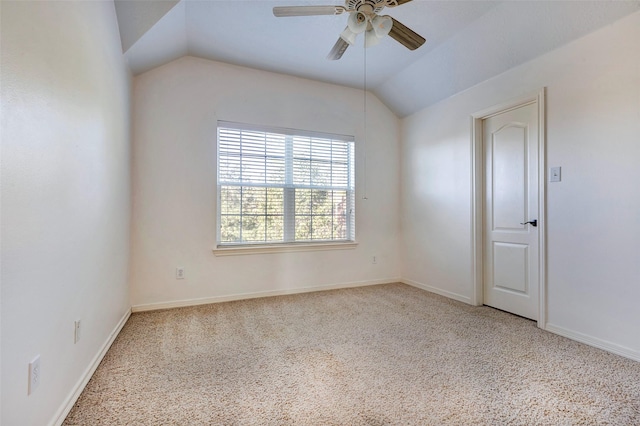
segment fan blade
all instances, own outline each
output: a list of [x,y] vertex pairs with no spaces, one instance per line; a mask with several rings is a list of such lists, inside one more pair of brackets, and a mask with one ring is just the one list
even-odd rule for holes
[[421,36],[398,21],[392,18],[393,22],[393,25],[389,33],[389,37],[390,36],[403,45],[409,49],[414,50],[424,44],[426,40]]
[[395,0],[395,3],[393,0],[389,0],[389,2],[384,6],[389,7],[396,7],[412,1],[413,0]]
[[337,41],[327,56],[327,59],[332,60],[339,60],[349,46],[349,44],[344,40],[340,37],[339,37]]
[[277,17],[309,16],[322,15],[337,15],[344,12],[345,8],[341,6],[285,6],[281,7],[273,7],[273,14]]

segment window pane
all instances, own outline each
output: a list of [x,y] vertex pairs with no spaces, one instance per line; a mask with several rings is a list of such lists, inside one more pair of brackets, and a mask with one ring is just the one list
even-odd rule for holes
[[265,242],[266,217],[264,216],[248,216],[242,215],[242,242]]
[[347,222],[347,191],[333,191],[333,213],[334,217],[333,226],[333,239],[347,239],[347,229],[348,231]]
[[311,189],[295,189],[295,215],[311,215]]
[[312,221],[312,238],[315,240],[319,239],[324,240],[335,238],[333,235],[334,223],[334,191],[317,190],[313,190],[312,201],[312,210],[313,214]]
[[318,190],[312,190],[312,215],[331,215],[333,210],[332,201],[332,191]]
[[311,163],[311,184],[314,186],[331,186],[331,163],[315,161]]
[[266,179],[265,164],[264,157],[260,158],[253,157],[243,153],[241,164],[241,174],[243,183],[265,183]]
[[334,216],[333,229],[333,239],[340,240],[347,240],[347,235],[346,216],[342,216]]
[[280,242],[284,240],[284,216],[280,215],[278,216],[268,216],[266,219],[266,242]]
[[347,209],[347,191],[332,191],[332,198],[334,215],[342,215],[346,213]]
[[295,158],[293,160],[293,185],[311,185],[311,161]]
[[241,242],[241,230],[240,232],[241,216],[239,215],[223,215],[221,217],[220,228],[221,242]]
[[311,216],[295,216],[295,240],[311,240]]
[[282,216],[284,213],[283,194],[284,190],[281,188],[266,188],[267,201],[266,204],[266,215],[278,215]]
[[285,158],[267,158],[264,166],[266,175],[265,182],[272,184],[285,184]]
[[294,158],[305,159],[311,159],[311,140],[310,138],[294,136],[293,139],[293,154]]
[[220,158],[219,163],[219,178],[220,182],[236,182],[240,180],[240,157],[236,156],[226,156]]
[[278,157],[285,158],[285,144],[286,138],[284,135],[280,135],[273,133],[268,133],[265,138],[266,146],[266,152],[267,156],[272,157]]
[[323,139],[314,138],[312,141],[311,151],[312,153],[312,159],[320,161],[330,161],[332,153],[332,141],[329,139]]
[[332,165],[331,184],[335,187],[348,187],[348,163],[344,162],[334,162]]
[[230,214],[240,214],[241,210],[241,187],[235,187],[221,186],[220,191],[221,191],[220,200],[220,208],[221,214],[225,215]]
[[219,135],[218,142],[219,152],[221,156],[236,152],[238,146],[237,142],[240,138],[241,131],[233,129],[219,128]]
[[312,239],[317,240],[328,240],[332,238],[332,217],[329,215],[323,215],[321,216],[313,216],[312,231]]
[[242,187],[242,215],[258,215],[260,214],[264,215],[266,211],[266,188],[246,187]]

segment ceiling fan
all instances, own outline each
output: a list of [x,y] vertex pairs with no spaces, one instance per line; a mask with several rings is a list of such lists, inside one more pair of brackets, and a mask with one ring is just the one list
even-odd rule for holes
[[348,12],[349,16],[346,27],[329,53],[326,59],[335,60],[340,59],[348,47],[354,43],[358,34],[365,32],[365,46],[369,47],[379,43],[382,38],[388,35],[409,49],[414,50],[426,42],[424,38],[390,16],[378,14],[386,7],[395,7],[407,3],[413,0],[345,0],[345,6],[334,5],[318,6],[285,6],[273,8],[273,14],[277,17],[310,16],[321,15],[337,15]]

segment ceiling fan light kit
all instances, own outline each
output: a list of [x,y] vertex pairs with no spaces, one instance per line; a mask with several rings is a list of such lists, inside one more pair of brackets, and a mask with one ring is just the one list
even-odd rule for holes
[[358,33],[354,32],[348,25],[340,35],[340,38],[346,42],[349,44],[347,45],[352,45],[355,43],[356,39]]
[[348,27],[353,33],[358,34],[364,32],[367,28],[369,24],[367,17],[364,13],[358,12],[350,13],[347,23]]
[[414,50],[426,42],[424,38],[388,15],[381,16],[377,14],[387,7],[395,7],[409,2],[412,0],[345,0],[345,6],[288,6],[274,7],[273,12],[276,17],[310,16],[321,15],[337,15],[348,12],[347,26],[326,58],[333,60],[340,59],[348,46],[355,43],[358,34],[365,33],[365,48],[377,45],[385,36],[389,35],[395,40],[409,49]]
[[386,16],[376,16],[371,22],[372,28],[378,38],[382,38],[387,35],[388,35],[391,30],[393,26],[393,21],[390,16],[384,15]]

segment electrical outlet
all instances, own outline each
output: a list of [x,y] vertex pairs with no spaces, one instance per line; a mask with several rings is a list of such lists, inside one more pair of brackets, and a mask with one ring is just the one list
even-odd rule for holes
[[75,344],[80,340],[81,334],[81,320],[79,319],[74,322],[74,344]]
[[377,264],[377,258],[374,254],[374,256],[372,256],[372,264]]
[[40,355],[38,355],[29,363],[28,376],[28,395],[32,394],[40,384],[41,373],[40,360]]
[[183,267],[177,267],[176,270],[176,279],[184,279],[185,277],[185,268]]

